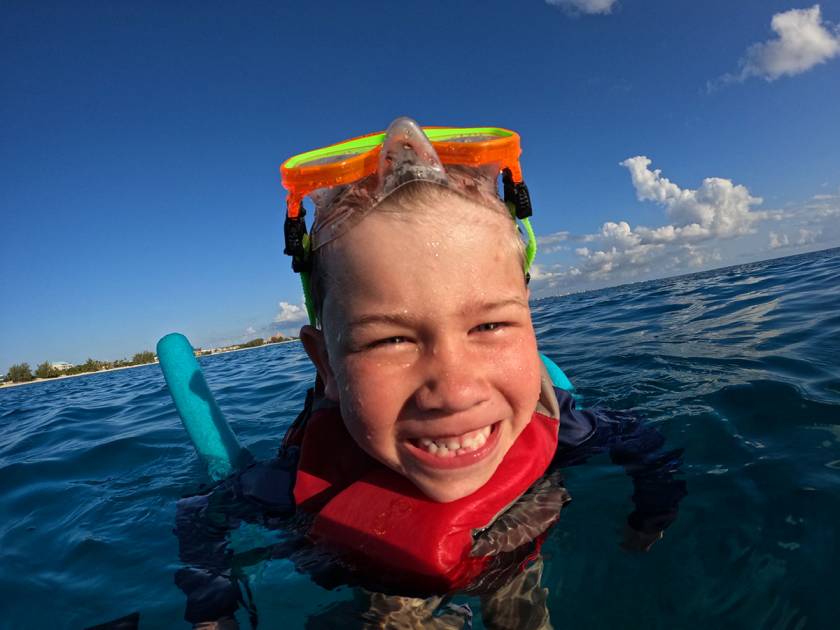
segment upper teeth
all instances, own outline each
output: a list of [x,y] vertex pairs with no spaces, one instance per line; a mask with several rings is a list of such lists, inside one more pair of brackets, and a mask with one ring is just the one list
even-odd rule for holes
[[469,437],[451,437],[438,439],[420,438],[419,443],[420,447],[430,453],[440,457],[452,457],[466,453],[477,449],[484,445],[491,432],[491,426],[488,426],[475,432],[470,432]]

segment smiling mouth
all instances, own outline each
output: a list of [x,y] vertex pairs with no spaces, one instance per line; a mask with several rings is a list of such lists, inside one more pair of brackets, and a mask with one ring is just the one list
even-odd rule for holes
[[412,438],[406,441],[409,452],[417,459],[429,466],[436,468],[448,468],[466,466],[483,459],[492,452],[498,441],[500,421],[485,427],[456,436],[449,436],[438,438]]
[[480,429],[466,433],[460,436],[447,437],[434,439],[426,438],[413,439],[411,442],[414,446],[422,449],[431,454],[441,458],[454,457],[458,455],[462,455],[476,450],[485,444],[491,433],[492,429],[492,425]]

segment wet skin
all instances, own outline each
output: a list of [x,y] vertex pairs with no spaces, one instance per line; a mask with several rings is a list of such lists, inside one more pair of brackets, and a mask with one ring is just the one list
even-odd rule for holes
[[[332,246],[329,256],[330,277],[322,312],[324,333],[306,325],[301,331],[302,342],[324,381],[326,397],[338,402],[347,428],[360,447],[377,460],[411,480],[424,494],[436,501],[449,502],[471,494],[487,482],[531,417],[540,393],[540,365],[520,258],[508,241],[514,228],[510,219],[455,197],[446,199],[422,218],[374,211]],[[429,441],[458,448],[430,452]]]

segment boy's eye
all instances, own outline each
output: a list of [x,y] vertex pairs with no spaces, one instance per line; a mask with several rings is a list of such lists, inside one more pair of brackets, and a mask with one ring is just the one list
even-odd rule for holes
[[373,342],[371,345],[373,347],[394,345],[398,345],[406,342],[409,340],[405,337],[401,336],[394,336],[392,337],[384,338]]
[[477,332],[486,332],[499,330],[504,327],[504,323],[498,322],[488,322],[476,326],[473,330]]

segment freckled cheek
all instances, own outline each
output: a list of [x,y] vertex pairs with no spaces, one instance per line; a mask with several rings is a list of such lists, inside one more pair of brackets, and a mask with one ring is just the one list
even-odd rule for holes
[[527,350],[527,343],[517,348],[504,350],[498,354],[495,362],[493,379],[499,389],[512,404],[519,413],[532,412],[538,398],[540,390],[540,371],[535,349]]
[[380,406],[372,406],[365,408],[346,409],[342,403],[342,413],[346,427],[357,444],[371,456],[387,465],[391,465],[395,458],[395,449],[394,426],[393,418]]
[[403,403],[399,398],[398,389],[391,378],[383,378],[382,370],[374,369],[363,362],[349,365],[342,375],[342,384],[340,396],[342,410],[352,424],[351,432],[357,440],[362,440],[378,451],[392,441],[394,426]]
[[489,362],[495,374],[505,376],[507,380],[522,380],[527,382],[539,377],[539,369],[536,359],[537,354],[535,344],[529,343],[527,337],[520,342],[517,340],[495,349]]
[[394,391],[395,381],[388,373],[379,366],[366,361],[360,361],[349,363],[342,376],[344,393],[353,400],[354,404],[367,406],[387,400],[390,394]]

